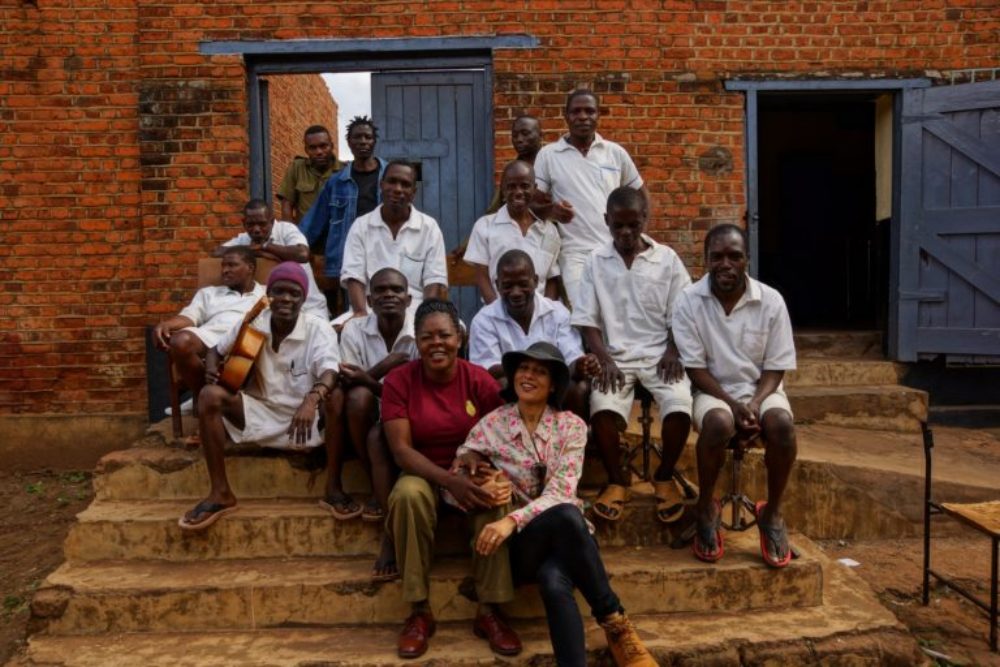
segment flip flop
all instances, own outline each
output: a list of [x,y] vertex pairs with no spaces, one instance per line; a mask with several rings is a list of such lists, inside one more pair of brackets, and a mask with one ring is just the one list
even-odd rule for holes
[[[724,556],[724,540],[721,528],[721,505],[717,499],[713,502],[717,511],[716,517],[711,524],[706,524],[696,521],[696,529],[692,549],[696,558],[707,563],[713,563],[718,561]],[[703,545],[714,542],[715,549],[712,553],[706,550]]]
[[[755,511],[760,539],[760,546],[762,558],[767,565],[773,568],[782,568],[787,566],[792,559],[793,555],[791,546],[788,540],[787,529],[783,522],[779,527],[767,526],[760,520],[767,503],[766,501],[758,501],[755,506]],[[781,559],[773,559],[770,554],[769,544],[777,546],[783,542],[787,546],[787,551]]]
[[[355,501],[352,497],[345,493],[341,493],[338,495],[327,496],[319,501],[319,506],[328,511],[335,519],[342,520],[349,520],[357,517],[361,515],[363,511],[363,507]],[[356,509],[351,509],[352,503]]]
[[657,501],[655,512],[657,519],[664,524],[674,523],[682,517],[685,509],[683,492],[679,484],[674,479],[653,481],[654,497]]
[[366,502],[361,514],[362,521],[369,522],[381,522],[385,520],[385,511],[374,498]]
[[207,516],[200,521],[192,521],[183,516],[178,520],[178,526],[183,530],[193,532],[204,530],[216,522],[224,516],[237,510],[237,505],[228,506],[203,500],[191,511],[196,516],[205,514]]
[[[625,487],[617,484],[608,484],[593,502],[593,512],[598,516],[608,521],[619,521],[622,517],[625,504],[629,498],[629,492]],[[610,514],[613,510],[616,514]]]

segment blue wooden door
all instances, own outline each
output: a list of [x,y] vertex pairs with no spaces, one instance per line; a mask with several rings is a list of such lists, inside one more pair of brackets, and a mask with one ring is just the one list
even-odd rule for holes
[[1000,359],[1000,81],[904,91],[902,109],[898,257],[890,307],[890,351],[893,357],[906,362],[945,354],[950,361],[969,363],[997,363]]
[[[491,108],[487,101],[486,70],[373,73],[372,78],[372,99],[373,117],[379,129],[378,154],[385,159],[402,158],[419,163],[421,176],[414,206],[438,220],[449,252],[467,238],[475,221],[488,206],[492,177],[492,127]],[[468,325],[480,305],[476,287],[453,288],[450,296],[458,307],[462,319]]]

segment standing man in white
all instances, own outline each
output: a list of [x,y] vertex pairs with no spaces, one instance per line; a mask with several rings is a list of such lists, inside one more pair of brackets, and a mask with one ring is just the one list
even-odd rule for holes
[[600,115],[598,98],[591,90],[579,89],[568,94],[564,115],[569,132],[555,142],[542,147],[537,156],[534,166],[537,188],[551,195],[554,203],[553,217],[558,220],[562,242],[559,259],[561,275],[571,306],[578,302],[580,282],[584,264],[591,251],[610,242],[611,238],[604,218],[608,196],[617,187],[627,186],[641,191],[649,211],[649,196],[643,180],[627,151],[619,145],[604,138],[596,132]]

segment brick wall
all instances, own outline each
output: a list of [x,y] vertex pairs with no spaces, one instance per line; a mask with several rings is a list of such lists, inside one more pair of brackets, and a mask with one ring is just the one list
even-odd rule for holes
[[[336,154],[340,156],[339,143],[339,133],[337,129],[338,107],[322,77],[317,74],[268,76],[270,149],[272,192],[276,192],[280,185],[287,167],[296,155],[305,156],[303,145],[303,131],[311,125],[323,125],[330,130]],[[280,202],[274,197],[273,202],[276,211],[280,211]]]
[[701,235],[710,224],[740,220],[744,210],[743,96],[723,91],[722,81],[735,76],[834,77],[938,76],[946,70],[996,66],[1000,13],[995,0],[889,0],[733,2],[702,0],[536,0],[530,3],[460,0],[409,2],[342,1],[337,3],[107,0],[52,5],[41,0],[41,9],[0,7],[0,210],[3,216],[0,279],[0,412],[138,410],[143,376],[142,327],[178,309],[194,287],[194,259],[234,231],[248,187],[247,108],[244,65],[240,56],[202,56],[199,43],[214,40],[273,40],[530,33],[540,40],[539,48],[495,52],[493,89],[499,166],[512,156],[505,137],[511,117],[525,111],[541,115],[549,141],[562,130],[561,108],[566,90],[584,84],[600,92],[605,111],[600,130],[630,150],[652,192],[656,211],[653,235],[672,244],[698,273]]

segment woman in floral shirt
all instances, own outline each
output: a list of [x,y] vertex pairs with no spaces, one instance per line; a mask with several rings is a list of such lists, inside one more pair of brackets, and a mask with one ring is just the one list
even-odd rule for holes
[[537,582],[545,605],[550,635],[558,665],[586,665],[583,622],[572,591],[578,587],[607,635],[609,649],[618,665],[655,666],[611,587],[576,490],[582,472],[587,431],[585,422],[570,412],[559,410],[569,379],[568,368],[560,351],[550,343],[538,342],[523,352],[508,352],[502,361],[507,381],[504,397],[511,402],[490,413],[477,423],[457,453],[456,464],[474,471],[487,463],[504,472],[512,481],[514,508],[505,517],[484,527],[474,545],[480,555],[492,554],[507,541],[515,582]]

